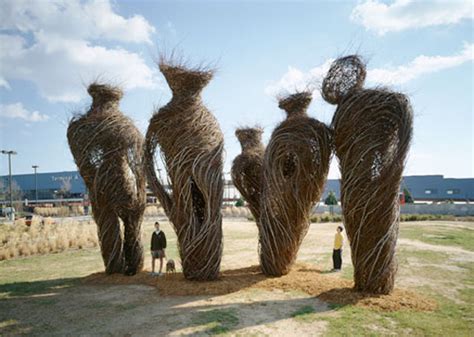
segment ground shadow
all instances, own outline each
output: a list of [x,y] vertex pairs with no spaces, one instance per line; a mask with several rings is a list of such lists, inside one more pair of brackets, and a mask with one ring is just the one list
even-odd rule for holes
[[[4,296],[0,301],[0,335],[84,335],[102,335],[106,334],[119,335],[129,334],[144,335],[166,335],[172,333],[178,333],[182,335],[193,335],[196,329],[201,334],[217,334],[271,323],[291,317],[303,307],[312,307],[311,312],[316,313],[329,310],[328,306],[313,297],[301,296],[297,298],[273,299],[262,299],[261,291],[258,295],[253,293],[243,302],[241,295],[233,297],[224,304],[217,301],[218,296],[213,295],[189,296],[160,296],[155,287],[132,284],[119,285],[105,284],[89,284],[78,278],[37,281],[6,284],[0,286]],[[228,277],[239,277],[240,272],[231,272]]]
[[56,291],[59,289],[70,287],[80,283],[82,278],[59,278],[61,279],[43,280],[39,281],[23,282],[18,282],[6,284],[0,284],[0,300],[7,297],[10,298],[20,297],[32,295],[32,294],[39,295]]
[[142,335],[192,334],[194,329],[200,329],[199,333],[214,334],[274,323],[291,317],[303,308],[310,308],[310,312],[319,313],[347,305],[360,305],[386,310],[412,309],[423,310],[433,305],[411,292],[399,290],[390,295],[378,295],[359,293],[353,290],[351,281],[328,275],[313,266],[300,264],[294,266],[290,274],[272,279],[263,275],[257,266],[222,271],[220,280],[205,282],[187,281],[180,272],[155,279],[144,272],[131,277],[96,273],[83,278],[65,278],[52,280],[15,283],[0,285],[0,335],[16,335],[25,333],[36,335],[102,335],[106,334],[119,335],[129,334]]

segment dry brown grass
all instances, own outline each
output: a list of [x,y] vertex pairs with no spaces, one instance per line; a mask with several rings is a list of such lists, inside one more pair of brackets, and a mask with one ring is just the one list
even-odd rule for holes
[[165,213],[163,207],[155,205],[147,205],[145,209],[144,216],[146,217],[150,217],[165,216]]
[[75,215],[84,215],[84,208],[81,206],[72,206],[70,207],[66,206],[62,206],[60,207],[35,207],[34,212],[36,214],[45,217],[65,217]]
[[[247,218],[251,215],[251,211],[246,207],[224,206],[221,212],[223,217],[228,218]],[[166,215],[163,207],[154,205],[147,205],[144,215],[146,217],[165,217]]]
[[0,260],[6,260],[18,257],[23,257],[40,254],[44,254],[60,252],[69,249],[80,249],[94,247],[98,246],[97,232],[95,223],[90,221],[89,222],[65,221],[58,223],[49,218],[40,221],[34,218],[30,227],[25,225],[24,219],[17,220],[13,225],[0,224]]
[[88,284],[145,284],[157,287],[160,294],[164,296],[186,296],[209,295],[214,296],[223,295],[251,288],[268,290],[301,291],[318,298],[326,302],[341,305],[354,305],[384,311],[412,310],[421,311],[431,311],[436,309],[437,305],[435,301],[412,291],[401,289],[396,289],[389,295],[378,295],[353,291],[353,282],[330,274],[325,274],[320,270],[310,265],[297,263],[288,274],[280,277],[266,277],[261,271],[259,266],[254,266],[231,270],[225,270],[221,272],[219,279],[215,281],[191,282],[185,279],[182,273],[169,274],[161,278],[155,278],[143,272],[132,277],[125,277],[121,275],[114,275],[108,276],[103,273],[92,274],[82,281]]
[[246,218],[250,216],[251,215],[251,211],[246,207],[227,206],[222,209],[222,216],[228,218]]

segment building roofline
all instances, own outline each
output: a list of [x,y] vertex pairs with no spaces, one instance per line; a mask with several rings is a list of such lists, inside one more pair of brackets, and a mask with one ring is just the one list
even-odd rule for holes
[[[37,175],[47,175],[70,174],[79,174],[79,171],[77,170],[73,171],[67,171],[49,172],[37,172]],[[13,173],[12,175],[13,177],[18,176],[26,176],[33,175],[36,173],[32,172],[30,173],[25,173],[17,174]],[[4,175],[0,176],[0,178],[7,178],[9,177],[8,173],[7,175]]]

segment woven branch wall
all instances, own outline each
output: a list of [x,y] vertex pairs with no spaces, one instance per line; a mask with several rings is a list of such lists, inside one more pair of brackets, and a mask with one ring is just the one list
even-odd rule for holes
[[233,161],[231,172],[234,184],[248,204],[250,210],[258,225],[258,221],[260,217],[260,208],[263,168],[263,160],[265,149],[261,141],[263,130],[257,127],[255,128],[243,128],[237,129],[235,133],[242,147],[242,152]]
[[309,228],[311,211],[315,203],[320,199],[328,173],[331,155],[331,132],[327,126],[308,116],[306,112],[312,98],[310,92],[300,92],[284,98],[279,101],[279,107],[287,112],[287,119],[280,123],[273,132],[269,143],[265,151],[260,223],[260,259],[262,270],[266,275],[278,276],[287,274],[296,258],[299,247]]
[[[93,209],[93,216],[98,228],[99,240],[103,259],[107,273],[125,273],[131,275],[141,270],[143,263],[143,247],[141,241],[141,224],[146,204],[145,175],[143,156],[143,137],[130,119],[123,115],[119,110],[119,102],[123,94],[119,88],[104,84],[92,83],[87,90],[92,97],[92,105],[86,114],[74,117],[70,122],[67,132],[68,142],[75,161],[90,193],[90,199]],[[124,223],[122,232],[120,220]]]
[[331,67],[323,84],[323,96],[332,98],[329,102],[338,104],[332,123],[334,131],[335,150],[339,161],[341,176],[341,199],[345,225],[350,243],[354,268],[355,289],[359,291],[387,294],[392,291],[397,267],[395,256],[395,248],[398,235],[399,219],[399,190],[406,157],[412,136],[412,111],[408,100],[405,95],[384,89],[361,89],[365,76],[365,64],[356,56],[350,56],[336,60]]
[[[150,186],[162,204],[177,234],[179,251],[184,275],[187,279],[200,280],[212,280],[218,278],[222,253],[222,217],[221,212],[223,193],[223,135],[216,119],[203,104],[200,96],[202,90],[212,78],[212,72],[199,69],[190,69],[161,60],[160,69],[172,91],[173,96],[170,102],[155,113],[151,119],[146,138],[146,150],[147,172]],[[156,175],[154,157],[158,146],[163,158],[172,188],[170,195]]]

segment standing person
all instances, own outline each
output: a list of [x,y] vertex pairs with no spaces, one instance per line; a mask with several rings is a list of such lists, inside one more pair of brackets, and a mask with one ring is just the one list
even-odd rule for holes
[[[165,251],[167,245],[165,233],[160,230],[160,226],[159,222],[155,222],[155,230],[152,235],[151,240],[151,244],[152,266],[152,271],[151,275],[156,276],[162,276],[163,258],[167,257],[166,256]],[[155,259],[159,258],[160,262],[159,273],[155,273]]]
[[335,235],[334,244],[333,254],[332,259],[333,257],[333,270],[331,271],[340,271],[342,266],[342,253],[343,241],[344,241],[342,233],[343,231],[343,227],[338,225],[337,230],[337,231]]

